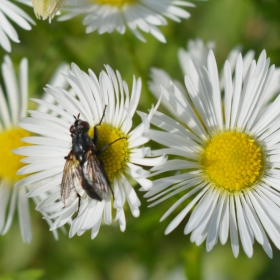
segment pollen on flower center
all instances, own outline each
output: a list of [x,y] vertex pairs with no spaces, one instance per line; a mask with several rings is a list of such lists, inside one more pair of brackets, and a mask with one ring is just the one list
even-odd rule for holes
[[121,6],[127,4],[133,4],[137,2],[139,0],[90,0],[99,4],[105,4],[115,6]]
[[24,177],[16,174],[19,169],[25,165],[19,161],[24,157],[15,154],[10,151],[17,148],[27,144],[24,144],[20,139],[31,135],[31,133],[19,127],[15,127],[1,132],[0,133],[1,152],[0,169],[0,179],[11,182],[15,182]]
[[232,131],[224,132],[212,138],[206,145],[200,161],[206,177],[216,186],[231,192],[239,191],[252,186],[257,180],[259,180],[263,172],[264,168],[263,152],[261,148],[254,139],[243,133]]
[[[125,138],[117,141],[111,145],[103,151],[101,153],[98,157],[102,162],[105,171],[110,181],[111,181],[120,174],[125,172],[126,164],[129,160],[129,155],[128,142]],[[127,137],[120,130],[109,125],[103,122],[98,128],[98,133],[97,150],[116,140],[122,137]],[[93,128],[91,128],[88,134],[93,139]]]

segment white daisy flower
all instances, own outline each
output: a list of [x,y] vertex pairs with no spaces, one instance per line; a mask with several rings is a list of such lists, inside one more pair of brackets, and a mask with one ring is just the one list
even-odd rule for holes
[[[20,126],[29,131],[42,135],[29,138],[28,142],[36,145],[17,149],[16,153],[27,156],[29,165],[20,169],[19,174],[36,173],[20,181],[17,186],[36,184],[28,196],[34,196],[42,193],[47,194],[47,198],[38,205],[37,209],[51,214],[50,218],[56,218],[50,229],[53,230],[67,223],[71,225],[69,236],[80,235],[89,229],[93,230],[91,235],[93,239],[98,233],[102,220],[107,224],[112,223],[112,203],[116,211],[116,218],[119,222],[121,231],[125,231],[126,223],[124,210],[126,199],[134,217],[138,217],[140,202],[134,189],[131,184],[131,178],[139,183],[144,191],[151,187],[151,181],[146,179],[147,173],[140,165],[153,166],[163,161],[163,157],[145,158],[145,155],[149,155],[149,149],[140,147],[150,139],[143,136],[147,126],[143,122],[132,130],[132,119],[139,101],[141,90],[141,80],[134,78],[131,96],[126,81],[123,81],[119,72],[114,73],[110,67],[106,65],[106,72],[102,71],[99,78],[90,70],[88,74],[80,70],[76,65],[72,63],[72,69],[64,76],[73,89],[70,93],[62,88],[48,86],[45,91],[49,96],[53,96],[57,102],[57,106],[41,100],[33,99],[37,103],[44,106],[56,114],[36,112],[31,112],[31,118],[22,119]],[[98,140],[86,140],[96,144],[97,152],[91,148],[83,152],[83,157],[90,157],[84,162],[75,154],[69,129],[78,118],[83,121],[83,127],[88,123],[90,127],[88,134],[92,139],[97,136],[94,127],[96,126],[98,133]],[[80,171],[89,161],[97,168],[94,177],[85,174],[86,170]],[[85,190],[88,185],[95,195],[96,200]],[[110,192],[106,176],[109,180],[113,195],[106,195]],[[101,148],[113,142],[114,143],[98,154]],[[97,179],[97,175],[102,184],[91,182]],[[90,174],[92,169],[87,170]],[[73,126],[71,132],[73,137]],[[94,156],[98,155],[98,159]]]
[[[184,76],[186,75],[190,76],[189,62],[191,59],[196,68],[207,66],[207,58],[210,49],[214,51],[216,47],[214,42],[210,41],[205,44],[203,42],[201,39],[197,39],[193,40],[189,40],[187,43],[187,49],[180,48],[178,52],[178,59]],[[155,68],[151,68],[151,80],[149,83],[149,87],[152,92],[158,99],[161,93],[160,84],[167,88],[170,86],[169,81],[172,81],[179,88],[181,92],[186,93],[186,96],[188,96],[186,91],[184,87],[180,81],[174,80],[171,77],[168,73],[161,69]],[[280,68],[276,68],[271,82],[267,90],[267,93],[265,97],[264,103],[268,103],[276,94],[280,92]],[[233,74],[238,56],[241,51],[241,47],[237,46],[230,51],[228,55],[226,60],[229,62],[231,70]],[[254,59],[255,52],[253,50],[249,50],[243,57],[243,80],[245,77],[248,69]],[[220,71],[220,87],[222,91],[224,88],[224,80],[223,71]],[[170,109],[170,105],[167,101],[163,99],[163,105],[169,109]]]
[[[26,30],[31,30],[31,24],[35,24],[32,18],[15,4],[17,2],[10,0],[0,0],[0,46],[9,53],[11,50],[11,45],[10,40],[14,42],[19,43],[20,41],[17,33],[15,29],[9,21],[12,21],[22,28]],[[21,0],[17,1],[27,5],[31,5],[31,0]]]
[[[29,186],[23,187],[15,187],[15,184],[23,177],[16,175],[18,169],[25,165],[20,161],[21,157],[12,153],[11,150],[19,147],[24,144],[21,140],[22,137],[29,137],[31,134],[18,126],[18,120],[27,115],[28,89],[28,63],[26,58],[22,59],[19,65],[19,71],[18,80],[11,59],[5,55],[2,67],[2,75],[4,84],[0,86],[0,136],[1,150],[0,173],[0,234],[5,235],[8,231],[12,223],[15,212],[17,208],[19,221],[22,238],[24,242],[31,242],[32,236],[29,208],[29,203],[26,194]],[[51,82],[63,86],[56,75]],[[41,201],[41,196],[34,198],[36,204]],[[51,222],[46,216],[47,222]],[[57,232],[53,233],[57,238]]]
[[86,26],[86,33],[90,33],[98,30],[98,34],[110,33],[116,30],[121,34],[125,33],[127,27],[132,31],[137,38],[144,42],[146,41],[139,30],[148,33],[150,33],[161,42],[167,42],[164,36],[158,28],[160,26],[167,25],[166,17],[174,21],[180,22],[183,17],[185,19],[190,17],[190,13],[180,7],[194,7],[194,4],[184,0],[177,1],[171,0],[99,0],[80,0],[78,4],[76,0],[68,0],[66,4],[67,8],[65,10],[67,13],[58,20],[67,20],[81,14],[87,14],[83,22]]
[[[173,114],[177,116],[178,121],[158,112],[152,118],[151,123],[162,130],[150,130],[149,137],[153,140],[167,147],[152,152],[154,155],[169,154],[179,158],[170,160],[158,167],[153,168],[153,175],[162,174],[167,171],[175,170],[180,172],[170,177],[164,177],[153,182],[153,187],[146,194],[153,206],[177,194],[181,196],[162,217],[161,221],[165,219],[176,210],[176,215],[166,229],[165,234],[171,233],[185,218],[186,225],[184,231],[185,235],[191,233],[191,241],[199,245],[206,239],[206,248],[209,252],[219,240],[223,244],[227,243],[229,235],[234,256],[238,257],[240,240],[246,255],[252,257],[254,240],[260,243],[269,257],[272,257],[272,251],[268,236],[276,247],[280,249],[280,168],[280,139],[279,135],[280,121],[280,96],[265,110],[261,111],[267,91],[274,74],[274,66],[269,68],[269,61],[264,50],[257,62],[253,60],[243,80],[244,60],[240,54],[237,59],[234,76],[227,60],[224,66],[224,88],[223,95],[220,89],[218,72],[214,55],[210,50],[207,60],[207,66],[197,69],[191,59],[189,63],[190,75],[185,77],[185,84],[192,103],[188,101],[184,94],[171,82],[170,91],[162,87],[163,94],[173,108]],[[183,202],[185,206],[177,209]]]

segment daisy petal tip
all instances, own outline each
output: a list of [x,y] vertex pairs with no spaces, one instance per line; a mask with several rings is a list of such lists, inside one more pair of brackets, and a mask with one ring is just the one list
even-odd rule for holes
[[[34,192],[33,193],[31,189],[26,195],[27,198],[30,198],[35,196],[37,196],[33,194]],[[35,209],[37,210],[36,207]]]
[[264,48],[260,55],[260,58],[262,56],[266,57],[266,50]]
[[271,259],[273,258],[273,252],[271,250],[270,252],[266,252],[268,257]]
[[239,250],[237,249],[238,250],[233,250],[233,254],[235,258],[237,258],[239,254]]
[[12,153],[17,154],[17,150],[19,149],[14,149],[10,150]]
[[206,251],[209,252],[213,249],[213,244],[206,244]]
[[167,235],[173,231],[173,229],[170,229],[169,226],[165,229],[164,234]]
[[16,173],[16,175],[23,175],[24,174],[20,168]]
[[215,60],[215,56],[214,53],[212,49],[210,49],[208,55],[208,57],[214,58]]
[[[147,192],[142,196],[145,198],[149,198],[149,192]],[[142,188],[144,191],[146,190]],[[148,207],[150,206],[149,204]],[[140,190],[141,190],[141,189],[140,188]]]
[[99,233],[95,233],[91,235],[91,240],[94,240],[98,234]]
[[120,229],[122,233],[123,232],[126,230],[126,225],[120,225]]
[[[164,221],[165,220],[165,216],[162,216],[159,221],[160,222]],[[148,207],[153,207],[150,205],[148,205]]]
[[253,254],[253,250],[250,252],[245,254],[248,256],[248,258],[252,258]]
[[19,181],[15,184],[15,187],[20,187],[25,186],[25,183],[22,181],[25,179],[23,179]]
[[[40,205],[37,205],[35,208],[35,210],[39,212],[43,212],[43,208],[40,207]],[[30,197],[28,195],[30,194],[28,192],[27,197]],[[45,219],[43,216],[42,219]]]
[[52,224],[52,225],[49,230],[49,231],[53,231],[57,229],[56,225],[54,224]]
[[191,231],[193,229],[191,229],[186,226],[184,230],[184,235],[188,235]]
[[153,186],[153,182],[151,180],[145,179],[143,184],[141,185],[141,189],[145,191],[149,191],[152,187]]
[[225,245],[227,241],[227,240],[220,239],[220,241],[221,245]]
[[132,211],[132,215],[136,218],[138,218],[140,215],[140,211],[137,207],[137,209],[135,209]]

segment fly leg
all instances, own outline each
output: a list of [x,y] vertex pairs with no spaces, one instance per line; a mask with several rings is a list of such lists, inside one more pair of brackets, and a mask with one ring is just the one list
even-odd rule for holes
[[98,133],[97,126],[100,126],[102,122],[105,115],[106,110],[107,106],[106,104],[103,111],[103,114],[101,118],[99,123],[94,126],[94,135],[93,142],[96,147],[98,140]]
[[77,192],[77,196],[79,199],[78,204],[78,208],[76,212],[72,215],[72,220],[73,220],[78,216],[81,204],[81,197]]
[[110,146],[116,142],[123,139],[127,139],[127,137],[122,137],[120,138],[119,138],[112,142],[104,146],[96,151],[96,154],[97,156],[101,154],[101,152],[102,152]]

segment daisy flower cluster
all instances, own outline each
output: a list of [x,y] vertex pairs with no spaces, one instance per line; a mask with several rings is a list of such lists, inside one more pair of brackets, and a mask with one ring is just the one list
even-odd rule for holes
[[[99,78],[90,70],[88,74],[79,69],[77,65],[73,64],[70,70],[65,74],[65,78],[71,87],[69,91],[59,87],[47,86],[46,94],[56,100],[57,104],[37,99],[33,99],[36,103],[47,108],[49,112],[31,111],[31,117],[21,119],[20,126],[26,130],[40,135],[23,139],[33,145],[20,148],[14,151],[17,154],[25,156],[29,165],[20,169],[18,174],[36,173],[18,182],[17,187],[28,185],[34,186],[27,196],[32,197],[42,194],[47,197],[36,208],[40,211],[49,213],[49,219],[56,219],[51,226],[52,231],[67,223],[71,225],[69,236],[80,235],[90,229],[92,238],[96,237],[103,219],[106,224],[112,223],[112,205],[115,210],[115,220],[119,222],[120,229],[124,231],[126,227],[124,208],[126,200],[133,216],[138,217],[140,213],[139,209],[140,201],[132,185],[134,180],[145,190],[151,188],[151,181],[146,179],[148,172],[140,166],[154,166],[160,164],[166,159],[162,156],[148,157],[151,149],[142,147],[149,139],[143,135],[149,122],[143,123],[132,129],[133,123],[133,117],[139,101],[141,90],[141,79],[134,79],[131,94],[126,83],[118,71],[114,72],[110,67],[106,65],[106,72],[102,71]],[[81,120],[88,122],[90,127],[88,134],[92,140],[95,136],[95,129],[98,130],[97,150],[102,150],[98,158],[104,168],[103,177],[107,175],[113,195],[107,199],[93,199],[84,193],[85,185],[77,180],[78,176],[86,176],[79,172],[74,162],[72,167],[67,161],[67,156],[74,148],[70,134],[69,129],[74,122],[77,114]],[[72,192],[66,204],[62,196],[61,184],[64,173],[68,171],[66,165],[73,170],[70,174],[69,184],[66,188],[65,193]],[[148,120],[152,118],[152,113],[148,116]]]
[[[67,153],[57,161],[63,148],[70,152],[72,139],[69,135],[69,128],[74,120],[72,116],[76,112],[69,112],[75,108],[80,117],[89,123],[91,127],[89,134],[94,139],[94,127],[101,119],[102,112],[106,110],[103,121],[97,128],[99,137],[97,149],[119,138],[124,139],[102,151],[99,159],[102,164],[101,170],[110,182],[116,211],[116,218],[119,222],[121,230],[125,229],[125,218],[123,208],[127,199],[133,216],[138,217],[140,202],[134,190],[131,186],[131,179],[139,184],[142,190],[148,190],[152,184],[147,178],[148,171],[140,166],[154,166],[164,161],[164,155],[156,158],[147,158],[151,149],[142,147],[149,139],[143,134],[149,125],[149,121],[144,122],[132,130],[132,119],[139,101],[141,89],[141,80],[134,79],[133,83],[132,96],[129,97],[128,88],[118,72],[114,73],[111,68],[107,67],[107,74],[102,72],[99,82],[92,70],[86,78],[75,64],[65,80],[72,86],[68,91],[68,96],[64,98],[62,103],[58,100],[59,92],[65,93],[66,83],[59,81],[60,89],[49,86],[41,101],[37,100],[37,110],[27,111],[27,71],[27,60],[23,59],[20,65],[20,81],[18,85],[10,59],[6,57],[2,68],[6,92],[1,89],[1,141],[10,143],[5,154],[10,157],[9,151],[13,149],[15,159],[8,161],[14,163],[14,169],[2,161],[1,178],[1,186],[8,191],[3,194],[2,213],[2,234],[6,233],[10,227],[18,200],[18,205],[21,229],[24,242],[31,242],[31,229],[27,197],[32,197],[45,218],[50,223],[51,219],[56,219],[51,228],[55,229],[67,223],[71,224],[70,237],[76,233],[81,234],[88,229],[92,229],[92,238],[98,232],[103,216],[106,223],[111,223],[111,200],[98,202],[88,198],[76,198],[68,205],[58,202],[56,196],[60,194],[62,173]],[[84,22],[87,27],[87,33],[97,30],[100,34],[106,32],[111,33],[114,29],[123,34],[127,27],[141,40],[146,41],[139,30],[151,34],[163,43],[167,40],[157,27],[167,25],[167,18],[178,22],[191,16],[184,7],[195,7],[192,3],[185,1],[164,0],[160,2],[156,1],[134,0],[124,1],[84,1],[78,2],[69,0],[59,20],[66,20],[81,14],[86,15]],[[0,0],[0,44],[8,53],[12,49],[10,40],[19,44],[18,35],[11,22],[26,30],[30,30],[35,23],[27,13],[20,8],[21,4],[34,7],[35,16],[39,19],[52,19],[59,11],[66,1],[55,1],[21,0],[17,2],[12,0]],[[46,122],[50,122],[54,117],[59,124],[63,121],[67,132],[64,137],[56,139],[52,133],[46,135],[47,130],[42,128]],[[87,80],[88,89],[84,97],[80,94],[85,88],[77,89]],[[53,152],[42,150],[42,156],[34,155],[36,149],[48,149],[51,145]],[[16,149],[21,145],[20,138],[28,143],[28,147]],[[6,137],[11,137],[19,142],[13,143],[8,141]],[[85,100],[95,103],[91,110]],[[73,214],[78,209],[77,218],[72,220]],[[6,223],[6,209],[9,204],[9,212]],[[46,141],[51,137],[55,139],[46,145]],[[60,113],[64,110],[68,114],[68,118]],[[41,119],[41,131],[36,119]],[[15,136],[8,134],[16,128]],[[115,157],[117,163],[112,163],[111,157]],[[17,127],[20,117],[22,128]],[[75,97],[80,101],[73,105]],[[21,169],[16,176],[15,169]],[[95,219],[89,219],[94,213]],[[28,177],[28,173],[36,173]],[[21,157],[26,153],[27,158]],[[65,147],[61,146],[64,140]],[[24,178],[18,183],[20,177]],[[26,117],[28,113],[32,117]]]
[[275,72],[275,66],[269,67],[269,61],[264,50],[256,63],[255,59],[246,68],[246,59],[239,54],[233,72],[229,60],[225,63],[223,71],[223,91],[221,91],[219,75],[213,51],[209,50],[206,63],[203,67],[196,67],[191,58],[188,65],[190,75],[185,75],[185,84],[188,94],[188,98],[172,81],[167,88],[161,87],[162,94],[170,105],[175,119],[159,112],[155,113],[151,123],[159,129],[151,129],[148,134],[151,139],[166,147],[152,152],[154,155],[165,154],[173,155],[178,157],[152,169],[153,175],[164,174],[167,170],[181,171],[174,175],[154,180],[152,189],[145,194],[152,207],[179,193],[181,197],[162,215],[161,222],[169,216],[179,207],[180,212],[174,217],[166,229],[165,234],[171,233],[187,216],[184,234],[191,234],[191,241],[199,245],[206,240],[206,248],[208,252],[217,244],[218,238],[223,245],[229,238],[234,256],[238,257],[240,242],[247,256],[252,257],[254,240],[261,244],[268,256],[272,258],[272,250],[268,237],[274,243],[276,247],[280,248],[279,215],[279,160],[278,147],[280,142],[279,135],[280,116],[279,111],[279,97],[271,104],[265,105],[266,96]]
[[[270,259],[273,255],[272,244],[280,250],[280,96],[280,68],[271,65],[264,50],[256,60],[254,50],[249,50],[242,56],[241,47],[237,46],[230,51],[223,68],[218,69],[215,56],[216,46],[211,40],[205,44],[201,39],[189,40],[186,49],[179,49],[178,57],[184,79],[175,81],[164,69],[151,68],[150,81],[146,81],[150,91],[158,100],[156,106],[145,104],[151,110],[137,111],[141,98],[142,80],[133,76],[130,87],[119,72],[106,65],[98,76],[93,70],[83,71],[74,63],[59,67],[40,98],[31,98],[33,109],[28,111],[28,60],[24,57],[16,68],[9,56],[5,56],[0,75],[0,141],[1,145],[0,178],[0,234],[4,235],[10,230],[16,211],[23,242],[31,243],[32,235],[29,202],[36,207],[48,224],[57,240],[57,230],[64,227],[69,228],[69,237],[79,236],[91,230],[91,239],[95,238],[103,224],[118,226],[123,232],[126,228],[128,213],[137,218],[140,214],[141,198],[138,194],[138,188],[155,212],[158,204],[163,203],[168,208],[159,221],[170,220],[164,234],[169,234],[183,223],[185,236],[190,234],[190,241],[200,246],[204,241],[208,252],[220,241],[222,245],[230,243],[234,257],[238,257],[241,247],[248,257],[252,257],[254,241],[258,242]],[[80,17],[87,33],[96,32],[100,34],[117,32],[122,35],[128,30],[142,42],[146,42],[145,33],[150,34],[161,43],[165,43],[166,39],[162,31],[169,21],[179,22],[190,17],[189,8],[195,7],[194,3],[183,0],[0,0],[0,46],[7,52],[11,52],[13,43],[20,43],[17,28],[30,30],[35,22],[28,13],[28,8],[33,7],[36,18],[51,21],[56,15],[58,20],[52,32],[65,21]],[[137,63],[137,54],[126,36],[125,41],[136,69],[141,69]],[[48,57],[42,57],[41,65],[48,65]],[[166,114],[158,110],[161,104]],[[39,22],[43,25],[50,26],[47,22]]]

